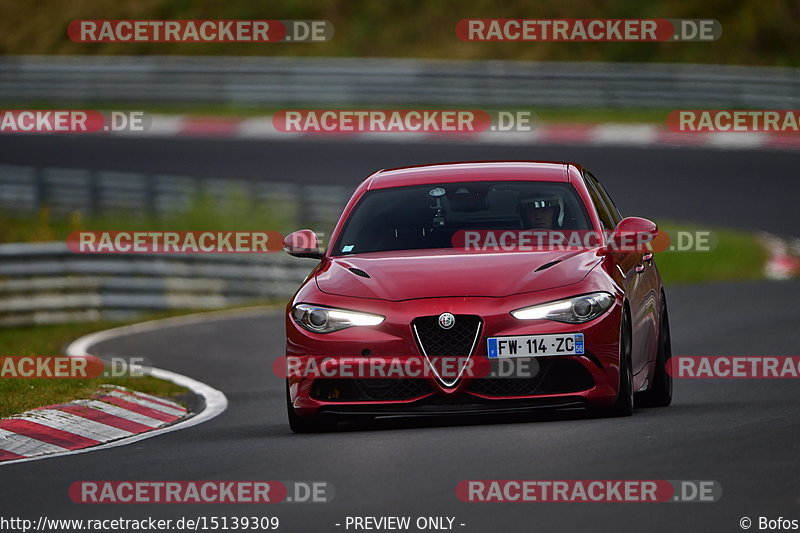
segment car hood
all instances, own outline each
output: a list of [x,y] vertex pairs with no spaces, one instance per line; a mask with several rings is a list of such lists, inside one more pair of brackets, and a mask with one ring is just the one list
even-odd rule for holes
[[425,251],[416,251],[375,253],[326,259],[314,277],[321,292],[335,295],[396,301],[424,298],[477,296],[488,297],[501,297],[573,284],[583,279],[600,260],[595,251],[543,251],[520,253],[466,253],[447,250]]

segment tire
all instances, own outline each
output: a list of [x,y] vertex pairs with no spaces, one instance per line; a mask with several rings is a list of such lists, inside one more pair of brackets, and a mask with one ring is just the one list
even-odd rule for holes
[[631,416],[634,409],[633,379],[631,350],[632,352],[631,328],[627,310],[624,310],[620,330],[620,381],[617,399],[615,403],[607,412],[607,416],[620,417]]
[[666,300],[662,294],[661,316],[659,332],[658,348],[652,385],[650,389],[637,396],[637,401],[640,401],[642,406],[651,407],[665,407],[670,405],[672,401],[673,387],[673,378],[667,371],[667,366],[671,357],[671,339],[668,314]]
[[287,415],[290,429],[294,433],[312,433],[329,431],[335,429],[336,425],[335,420],[318,416],[306,417],[301,417],[297,415],[291,402],[289,391],[289,385],[287,379],[285,388],[286,392],[286,397]]

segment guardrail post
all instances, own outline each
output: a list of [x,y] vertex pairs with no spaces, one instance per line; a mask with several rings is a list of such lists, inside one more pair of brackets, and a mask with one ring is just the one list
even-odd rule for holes
[[298,228],[310,228],[314,222],[312,214],[313,205],[311,205],[310,196],[308,193],[308,186],[303,185],[299,185],[296,190],[297,200],[297,210]]
[[149,216],[154,218],[158,216],[157,180],[155,176],[151,174],[145,174],[144,180],[145,188],[145,211]]
[[45,168],[37,167],[35,171],[35,210],[37,211],[47,205],[49,201],[48,194],[48,187]]
[[99,179],[96,170],[90,170],[88,177],[88,197],[87,205],[89,214],[94,215],[98,214],[100,211],[100,194]]

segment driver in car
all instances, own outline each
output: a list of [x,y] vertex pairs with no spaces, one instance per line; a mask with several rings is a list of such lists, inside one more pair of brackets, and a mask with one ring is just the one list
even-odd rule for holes
[[558,195],[539,195],[523,197],[519,200],[518,209],[523,229],[550,230],[560,228],[563,223],[564,213],[563,201]]

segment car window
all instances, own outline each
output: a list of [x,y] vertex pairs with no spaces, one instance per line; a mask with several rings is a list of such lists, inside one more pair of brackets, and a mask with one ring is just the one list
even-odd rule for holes
[[584,182],[587,188],[593,203],[596,207],[598,215],[605,230],[613,230],[616,224],[605,201],[592,181],[584,174]]
[[592,228],[586,207],[572,184],[555,182],[464,182],[397,187],[367,191],[346,221],[332,251],[336,255],[398,250],[444,248],[453,248],[452,239],[455,233],[462,230],[522,230],[527,229],[572,230],[588,230]]
[[611,216],[616,226],[623,218],[610,195],[596,177],[587,171],[586,174],[591,182],[594,184],[601,197],[603,198]]

